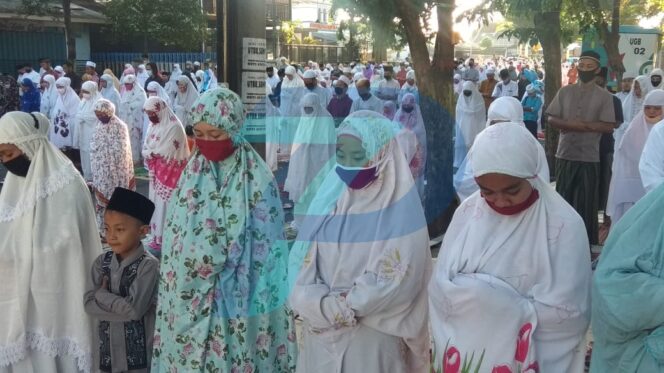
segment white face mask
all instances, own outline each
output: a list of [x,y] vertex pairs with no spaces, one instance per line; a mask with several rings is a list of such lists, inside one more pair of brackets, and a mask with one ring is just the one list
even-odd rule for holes
[[152,70],[147,70],[148,75],[151,77],[153,76]]
[[65,90],[67,89],[63,88],[58,87],[57,90],[59,94],[64,95],[64,93],[67,91]]
[[153,92],[148,92],[148,97],[153,97],[157,96],[157,93]]
[[89,93],[82,93],[82,97],[85,99],[89,99],[91,96],[91,94]]

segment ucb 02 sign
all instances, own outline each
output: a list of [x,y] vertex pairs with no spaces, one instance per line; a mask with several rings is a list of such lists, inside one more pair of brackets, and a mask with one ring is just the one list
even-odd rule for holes
[[623,58],[623,63],[627,72],[623,76],[634,77],[641,75],[647,75],[653,68],[654,57],[657,53],[659,33],[621,33],[619,44],[619,49]]

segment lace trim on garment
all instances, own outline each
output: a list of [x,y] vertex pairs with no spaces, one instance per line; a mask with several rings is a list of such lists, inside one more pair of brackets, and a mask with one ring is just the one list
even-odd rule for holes
[[19,217],[29,210],[33,208],[38,200],[46,198],[52,195],[70,183],[78,177],[78,171],[74,169],[72,163],[67,163],[64,167],[45,178],[37,181],[36,190],[34,194],[30,194],[13,206],[6,204],[0,202],[0,222],[6,222],[11,221]]
[[154,184],[154,190],[157,195],[165,201],[169,201],[171,196],[174,189],[167,186],[162,183],[155,177],[153,180]]
[[0,367],[10,366],[26,358],[26,352],[28,349],[35,350],[42,352],[53,358],[60,356],[70,356],[75,359],[79,371],[86,372],[90,372],[92,361],[91,351],[86,351],[80,343],[73,339],[68,337],[57,339],[53,339],[40,332],[27,332],[24,339],[15,343],[4,346],[0,346]]
[[29,141],[36,140],[43,140],[48,141],[48,139],[45,135],[38,133],[37,134],[33,134],[26,136],[20,137],[13,140],[12,141],[13,144],[21,144]]

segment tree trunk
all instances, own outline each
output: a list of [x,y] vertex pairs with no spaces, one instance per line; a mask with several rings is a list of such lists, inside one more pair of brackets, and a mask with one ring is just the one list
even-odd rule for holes
[[374,26],[372,29],[372,59],[377,63],[387,62],[387,46],[385,41],[386,39],[382,37],[383,33],[379,27]]
[[[537,34],[542,45],[545,67],[545,95],[544,112],[556,95],[561,87],[561,63],[562,59],[561,42],[560,17],[560,12],[554,11],[535,15],[535,24],[537,28]],[[546,124],[546,133],[545,148],[551,176],[554,177],[555,173],[555,155],[558,147],[559,131]]]
[[594,25],[599,37],[606,52],[608,60],[608,64],[612,71],[618,74],[619,84],[625,69],[619,49],[619,44],[620,34],[619,30],[620,22],[620,0],[613,0],[611,23],[610,27],[603,17],[603,13],[600,5],[599,0],[590,0],[589,4],[595,11],[596,21]]
[[452,86],[453,56],[454,51],[452,27],[452,12],[454,8],[454,0],[441,0],[437,8],[438,24],[438,32],[433,61],[430,60],[425,37],[421,26],[419,13],[411,0],[396,0],[397,9],[403,23],[416,74],[420,96],[420,103],[427,133],[427,146],[428,150],[426,175],[427,181],[424,204],[430,236],[437,237],[445,231],[451,217],[450,205],[456,199],[452,183],[453,147],[452,137],[454,125],[455,101]]
[[75,63],[76,57],[76,47],[75,36],[73,30],[71,18],[71,0],[63,0],[62,3],[63,12],[64,20],[65,36],[67,49],[67,59]]

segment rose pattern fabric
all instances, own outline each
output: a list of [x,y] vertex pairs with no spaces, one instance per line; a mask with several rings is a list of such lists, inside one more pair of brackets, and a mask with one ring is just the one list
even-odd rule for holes
[[218,127],[232,136],[237,150],[222,162],[210,162],[196,150],[187,165],[170,200],[163,238],[159,293],[152,372],[290,372],[294,370],[296,350],[293,314],[284,304],[287,296],[286,273],[287,246],[283,236],[283,212],[275,182],[264,162],[239,133],[243,119],[243,108],[239,97],[227,89],[219,88],[207,92],[200,97],[190,113],[192,123],[205,122]]

